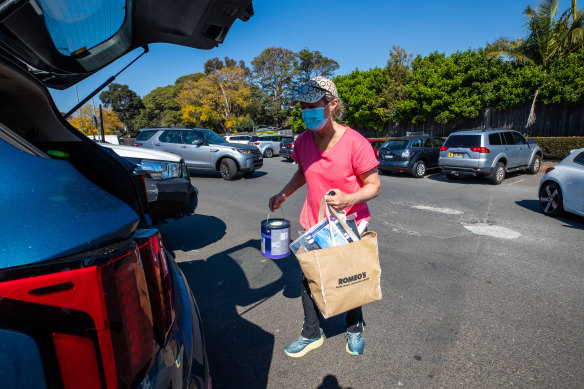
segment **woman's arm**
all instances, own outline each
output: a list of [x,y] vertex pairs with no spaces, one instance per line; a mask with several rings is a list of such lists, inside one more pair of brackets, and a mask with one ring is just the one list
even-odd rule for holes
[[359,175],[360,180],[363,182],[363,187],[357,192],[350,194],[345,193],[336,188],[330,190],[336,194],[326,196],[326,203],[336,210],[341,210],[359,203],[365,202],[377,196],[380,192],[381,186],[377,170],[377,166],[364,173]]
[[299,162],[297,170],[283,190],[269,199],[269,207],[272,212],[279,208],[282,203],[299,188],[303,186],[306,182],[302,166]]

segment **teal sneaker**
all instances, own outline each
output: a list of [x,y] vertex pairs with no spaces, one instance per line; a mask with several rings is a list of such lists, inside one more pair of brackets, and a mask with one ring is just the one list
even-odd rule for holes
[[294,357],[301,357],[305,355],[310,351],[315,349],[321,346],[324,342],[324,338],[321,331],[321,336],[317,338],[311,338],[311,339],[300,336],[294,341],[285,347],[284,351],[287,356]]
[[359,355],[363,354],[365,346],[363,336],[361,332],[355,333],[347,332],[346,335],[347,339],[346,350],[349,354],[354,355]]

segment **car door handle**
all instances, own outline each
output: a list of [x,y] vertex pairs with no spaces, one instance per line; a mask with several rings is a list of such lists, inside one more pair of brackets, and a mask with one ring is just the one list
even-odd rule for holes
[[216,149],[211,149],[210,152],[217,152],[220,150]]
[[182,145],[181,148],[186,148],[186,145]]
[[160,143],[154,143],[155,146],[160,146]]
[[504,148],[505,152],[506,151],[510,150],[508,148]]

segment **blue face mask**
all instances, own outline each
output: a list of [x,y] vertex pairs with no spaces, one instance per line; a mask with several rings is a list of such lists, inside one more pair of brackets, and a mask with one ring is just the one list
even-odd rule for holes
[[307,109],[302,109],[302,117],[305,124],[307,128],[314,131],[318,131],[323,128],[328,120],[328,116],[326,119],[324,116],[324,109],[326,107],[322,107]]

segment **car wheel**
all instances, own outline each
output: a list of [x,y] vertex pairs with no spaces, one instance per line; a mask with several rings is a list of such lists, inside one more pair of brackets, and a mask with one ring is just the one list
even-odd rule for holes
[[232,160],[228,158],[226,158],[221,161],[220,166],[220,172],[223,179],[227,180],[231,180],[236,176],[237,172],[237,168],[236,163]]
[[553,182],[546,182],[541,186],[539,195],[540,203],[540,208],[544,214],[551,216],[557,216],[562,214],[563,210],[562,195],[561,190],[557,184]]
[[413,177],[418,178],[422,178],[425,176],[426,170],[426,165],[424,161],[420,160],[415,163],[413,167],[412,172]]
[[489,183],[493,185],[498,185],[502,183],[505,178],[505,166],[502,162],[498,162],[495,167],[489,178]]
[[264,152],[264,157],[269,158],[271,158],[273,155],[273,150],[269,148],[267,148]]
[[530,166],[528,170],[529,173],[532,174],[536,174],[539,172],[541,165],[541,158],[540,156],[536,156],[534,159],[533,163]]

